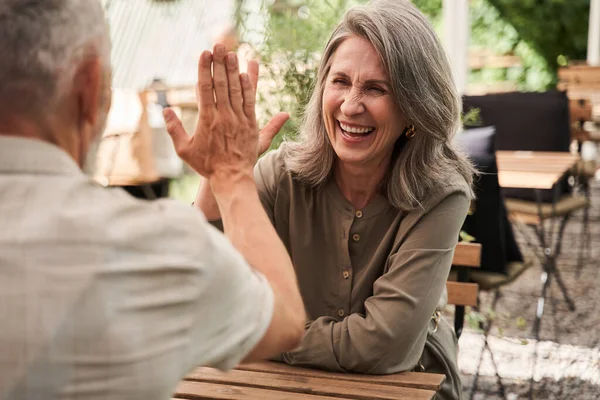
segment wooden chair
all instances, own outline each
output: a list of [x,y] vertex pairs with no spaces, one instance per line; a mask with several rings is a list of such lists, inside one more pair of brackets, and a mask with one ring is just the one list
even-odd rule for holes
[[478,306],[478,292],[479,288],[477,283],[468,283],[469,277],[469,268],[480,268],[481,260],[481,245],[477,243],[473,243],[459,242],[456,247],[453,259],[453,267],[457,272],[456,281],[447,281],[446,285],[448,296],[448,303],[455,305],[455,315],[454,326],[457,339],[461,335],[464,323],[465,306]]

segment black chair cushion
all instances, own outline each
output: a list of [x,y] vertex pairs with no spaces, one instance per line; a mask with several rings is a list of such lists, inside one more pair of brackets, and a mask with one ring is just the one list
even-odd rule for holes
[[472,156],[479,155],[493,155],[495,151],[495,126],[487,126],[478,128],[468,129],[461,132],[455,137],[460,147],[467,151],[468,154]]
[[467,151],[480,173],[475,182],[476,199],[472,211],[467,217],[463,226],[463,230],[475,238],[475,241],[482,244],[481,271],[493,272],[507,275],[507,265],[512,262],[523,260],[522,256],[515,239],[511,224],[508,219],[503,199],[498,182],[498,173],[494,148],[494,127],[484,129],[469,129],[456,136],[457,144]]

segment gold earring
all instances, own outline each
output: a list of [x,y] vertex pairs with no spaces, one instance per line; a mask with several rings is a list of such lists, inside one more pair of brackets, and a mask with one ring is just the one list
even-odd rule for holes
[[416,134],[414,125],[411,125],[404,130],[404,135],[405,133],[406,137],[410,139],[411,138],[415,136],[415,134]]

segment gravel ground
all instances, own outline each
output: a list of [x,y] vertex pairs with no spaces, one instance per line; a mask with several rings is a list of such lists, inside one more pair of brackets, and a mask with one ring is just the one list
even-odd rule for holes
[[494,312],[490,312],[494,292],[481,292],[480,297],[480,310],[483,315],[492,319],[492,327],[488,336],[488,343],[494,361],[487,350],[482,353],[484,345],[484,333],[467,328],[460,339],[459,365],[461,369],[466,399],[574,399],[600,399],[600,313],[594,311],[600,303],[600,182],[595,182],[592,187],[592,206],[590,212],[590,246],[582,251],[582,212],[578,212],[567,224],[563,240],[563,249],[556,265],[576,306],[575,312],[569,310],[555,281],[552,281],[548,294],[538,342],[532,333],[537,297],[541,289],[540,277],[542,269],[534,251],[527,247],[527,236],[534,240],[533,231],[525,227],[514,227],[523,255],[536,261],[513,283],[502,287]]

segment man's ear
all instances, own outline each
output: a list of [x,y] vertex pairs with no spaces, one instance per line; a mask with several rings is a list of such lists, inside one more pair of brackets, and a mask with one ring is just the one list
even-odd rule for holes
[[95,126],[100,116],[103,85],[103,70],[100,58],[95,56],[85,59],[79,66],[74,76],[72,89],[78,100],[80,110],[79,111],[80,119],[79,124],[83,126]]

